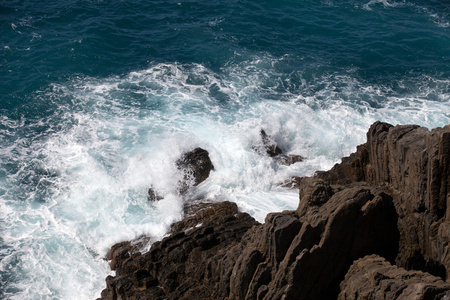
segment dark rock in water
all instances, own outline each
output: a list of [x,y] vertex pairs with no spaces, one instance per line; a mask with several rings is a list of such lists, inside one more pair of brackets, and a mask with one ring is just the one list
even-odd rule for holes
[[148,200],[151,201],[158,201],[163,199],[163,197],[158,195],[153,188],[152,186],[150,189],[149,187],[148,194]]
[[371,255],[360,259],[354,262],[341,285],[341,291],[338,298],[339,300],[368,299],[424,299],[450,299],[450,284],[444,282],[441,278],[433,276],[427,273],[418,271],[409,271],[392,265],[383,258],[376,255]]
[[278,146],[276,142],[261,128],[260,135],[261,135],[262,147],[254,145],[252,148],[257,152],[261,154],[266,154],[273,158],[276,163],[283,165],[290,165],[299,162],[301,162],[305,159],[302,156],[294,154],[283,154],[283,151]]
[[275,162],[281,165],[286,165],[288,166],[298,162],[302,162],[304,159],[305,158],[299,155],[292,154],[284,155],[286,154],[281,154],[274,157],[273,158]]
[[295,189],[299,188],[301,181],[306,177],[293,176],[292,177],[288,179],[283,182],[278,184],[280,186],[285,187],[283,188]]
[[[191,186],[195,186],[199,184],[205,180],[209,177],[210,171],[214,169],[214,167],[209,157],[209,153],[205,150],[201,148],[197,148],[189,152],[184,153],[182,157],[176,161],[176,165],[178,169],[183,173],[183,179],[178,184],[178,191],[180,194],[184,194],[188,191]],[[157,194],[157,193],[152,186],[148,191],[148,201],[158,201],[163,199],[163,197]]]
[[416,126],[397,126],[376,122],[367,133],[367,143],[358,147],[356,152],[343,160],[329,171],[318,173],[314,178],[297,178],[296,183],[299,188],[299,205],[297,210],[268,214],[263,225],[258,223],[246,213],[239,213],[235,204],[228,202],[212,204],[198,203],[188,208],[190,213],[184,220],[173,225],[171,235],[153,244],[148,253],[126,255],[127,243],[117,247],[115,267],[118,275],[106,279],[107,287],[102,293],[102,299],[271,299],[393,299],[439,299],[450,295],[450,287],[445,282],[450,266],[450,126],[429,130]]
[[282,150],[278,147],[277,143],[262,129],[261,129],[260,133],[262,141],[263,146],[266,153],[271,157],[273,157],[282,154]]
[[205,150],[201,148],[197,148],[193,150],[184,154],[180,159],[176,161],[176,165],[179,170],[183,172],[183,181],[179,183],[179,190],[181,194],[185,193],[191,185],[195,186],[199,184],[205,180],[209,177],[210,171],[214,169],[214,167],[209,157],[209,153]]

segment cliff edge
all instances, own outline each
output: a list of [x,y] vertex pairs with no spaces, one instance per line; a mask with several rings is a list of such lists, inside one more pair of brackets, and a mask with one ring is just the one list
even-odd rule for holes
[[376,121],[369,129],[366,143],[357,147],[357,151],[329,170],[314,177],[296,180],[299,191],[299,205],[297,210],[269,214],[262,225],[247,214],[238,212],[237,205],[229,202],[193,205],[189,216],[172,226],[172,233],[161,241],[154,243],[147,253],[139,253],[131,242],[125,242],[113,246],[110,256],[112,268],[116,270],[116,276],[106,277],[107,288],[102,292],[101,299],[335,299],[435,299],[450,298],[450,284],[446,281],[450,271],[450,125],[432,130],[413,125],[394,126]]

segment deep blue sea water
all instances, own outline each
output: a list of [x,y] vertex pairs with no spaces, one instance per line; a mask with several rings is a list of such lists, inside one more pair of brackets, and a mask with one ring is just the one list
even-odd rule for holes
[[[215,167],[209,179],[194,190],[188,198],[206,197],[217,201],[230,200],[261,222],[268,212],[297,208],[297,192],[281,188],[276,184],[293,175],[302,176],[327,169],[364,142],[367,129],[376,119],[398,125],[412,123],[432,128],[450,124],[450,2],[441,0],[253,1],[143,1],[58,1],[2,0],[0,4],[0,299],[95,299],[105,287],[105,277],[112,273],[104,259],[111,244],[146,234],[157,240],[166,234],[171,223],[182,218],[183,198],[177,195],[173,185],[178,176],[174,162],[183,152],[199,146],[208,150]],[[289,166],[278,166],[270,158],[257,155],[251,147],[258,142],[261,127],[273,137],[285,152],[305,156],[306,161]],[[146,194],[150,185],[166,198],[155,204],[148,203]]]

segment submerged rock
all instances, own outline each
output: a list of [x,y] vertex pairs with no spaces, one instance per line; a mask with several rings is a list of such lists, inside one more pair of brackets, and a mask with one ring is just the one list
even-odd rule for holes
[[304,159],[305,158],[299,155],[291,154],[284,155],[286,154],[280,154],[280,155],[273,157],[274,161],[279,164],[282,165],[286,165],[288,166],[298,162],[302,162]]
[[282,152],[281,148],[279,148],[276,142],[262,129],[261,129],[260,133],[263,145],[264,148],[266,153],[271,157],[274,157],[278,155],[282,154]]
[[148,191],[148,200],[153,202],[154,201],[158,201],[163,199],[163,197],[157,194],[156,193],[153,187],[150,187]]
[[302,156],[294,154],[284,154],[281,148],[277,144],[273,138],[268,135],[262,128],[260,134],[261,138],[262,146],[253,145],[252,147],[255,151],[261,154],[266,154],[273,158],[276,163],[282,165],[290,165],[299,162],[301,162],[305,159]]

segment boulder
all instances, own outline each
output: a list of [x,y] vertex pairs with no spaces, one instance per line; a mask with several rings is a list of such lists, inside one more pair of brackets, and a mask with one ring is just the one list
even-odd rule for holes
[[[214,168],[207,151],[201,148],[196,148],[189,152],[184,153],[180,159],[175,162],[177,168],[183,175],[183,179],[177,183],[177,189],[180,194],[186,194],[192,186],[196,186],[208,178],[210,173]],[[157,194],[157,193],[153,187],[150,187],[148,191],[148,201],[158,201],[163,199],[163,197]]]
[[201,148],[196,148],[191,151],[184,154],[180,159],[176,161],[176,165],[179,170],[184,174],[184,180],[187,184],[191,184],[195,186],[199,184],[205,180],[209,177],[210,171],[214,169],[214,167],[209,157],[209,153],[205,150]]

